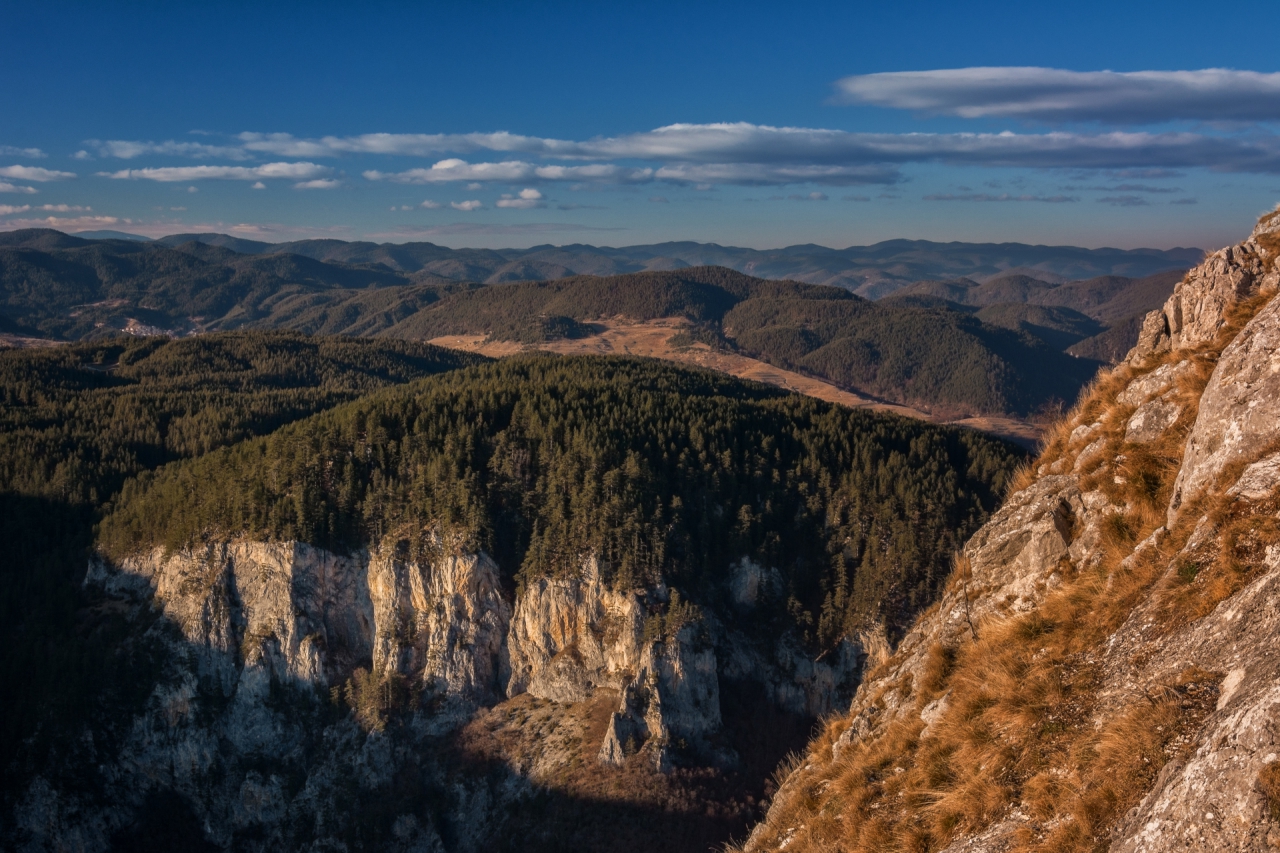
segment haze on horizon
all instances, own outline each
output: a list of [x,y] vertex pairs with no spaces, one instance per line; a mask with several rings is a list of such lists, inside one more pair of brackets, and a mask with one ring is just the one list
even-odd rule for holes
[[144,3],[121,6],[7,3],[0,41],[0,116],[0,229],[114,230],[150,236],[211,230],[271,242],[316,237],[490,248],[579,243],[619,246],[686,240],[764,249],[808,242],[838,248],[896,238],[1126,247],[1222,246],[1280,198],[1280,73],[1271,43],[1280,14],[1272,4],[1241,3],[1230,39],[1205,35],[1225,25],[1222,11],[1195,4],[1084,5],[1047,9],[1011,3],[774,6],[713,4],[614,9],[567,3],[532,8],[469,4],[430,9],[339,9],[277,3],[265,11],[226,3],[191,9]]

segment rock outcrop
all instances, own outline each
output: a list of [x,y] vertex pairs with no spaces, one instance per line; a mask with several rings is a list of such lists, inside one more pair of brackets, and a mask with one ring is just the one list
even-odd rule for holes
[[1180,282],[1162,309],[1152,312],[1145,318],[1137,344],[1127,357],[1128,362],[1135,365],[1154,354],[1185,349],[1211,343],[1223,327],[1231,307],[1258,294],[1273,293],[1280,284],[1280,270],[1274,241],[1280,233],[1280,218],[1271,213],[1260,221],[1249,239],[1240,244],[1222,249],[1211,255]]
[[[560,702],[578,702],[588,700],[598,688],[620,691],[637,671],[645,651],[643,635],[647,601],[643,591],[622,592],[609,589],[602,581],[596,559],[588,558],[579,577],[558,579],[546,578],[531,581],[516,605],[509,640],[511,674],[506,689],[509,696],[523,692]],[[665,590],[654,590],[655,597],[665,597]]]
[[1232,463],[1253,461],[1280,438],[1276,431],[1280,418],[1280,302],[1273,300],[1241,331],[1223,351],[1203,393],[1196,422],[1186,443],[1181,469],[1174,487],[1169,509],[1171,523],[1182,505],[1193,500]]
[[[849,711],[789,775],[743,849],[1008,851],[1110,849],[1116,853],[1182,851],[1265,851],[1280,848],[1280,792],[1262,782],[1280,760],[1280,659],[1280,455],[1280,300],[1268,300],[1280,283],[1279,211],[1264,218],[1247,241],[1214,254],[1184,279],[1164,307],[1148,316],[1141,340],[1122,366],[1105,378],[1057,430],[1023,485],[967,544],[943,596],[859,688]],[[984,714],[1003,697],[985,692],[981,679],[1009,677],[1007,690],[1041,677],[1054,699],[1040,710],[1010,705],[989,723]],[[986,669],[974,648],[989,656],[1007,650],[1016,672]],[[892,778],[921,763],[930,764],[917,792]],[[987,750],[971,765],[946,764],[969,747]],[[985,762],[1011,769],[987,779]],[[1039,769],[1041,748],[1059,764]],[[1039,639],[1056,631],[1070,633],[1074,640]]]

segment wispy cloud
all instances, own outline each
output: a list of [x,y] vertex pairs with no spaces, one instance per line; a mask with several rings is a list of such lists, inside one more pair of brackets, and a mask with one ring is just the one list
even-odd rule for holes
[[0,156],[9,156],[24,157],[34,159],[39,159],[47,156],[40,148],[23,148],[4,145],[0,145]]
[[[801,201],[826,201],[830,199],[825,193],[819,192],[812,192],[807,194],[793,194],[786,196],[786,200]],[[780,195],[777,199],[781,199]]]
[[34,209],[49,212],[90,212],[92,208],[87,206],[60,204],[44,204],[35,207]]
[[542,208],[546,206],[541,192],[532,188],[527,188],[520,191],[518,195],[505,194],[495,203],[498,208],[510,208],[523,209]]
[[1075,197],[1062,195],[1049,196],[1039,195],[1023,195],[975,193],[964,193],[962,194],[932,194],[923,196],[923,200],[934,201],[966,201],[989,202],[1025,202],[1068,203],[1076,202],[1080,199]]
[[[395,171],[369,169],[361,172],[367,180],[423,185],[495,183],[529,187],[552,182],[606,185],[664,182],[707,187],[723,184],[770,186],[811,183],[820,186],[892,185],[903,179],[899,169],[910,163],[1067,170],[1094,175],[1092,180],[1143,181],[1176,176],[1191,168],[1250,173],[1280,173],[1280,136],[1257,130],[1245,133],[1204,132],[892,133],[860,133],[818,128],[775,126],[739,123],[672,124],[646,132],[569,141],[508,133],[432,134],[370,134],[303,139],[288,134],[243,133],[231,147],[193,143],[109,142],[121,156],[186,152],[199,157],[225,148],[238,150],[237,158],[271,155],[314,158],[359,155],[433,157],[433,164]],[[303,169],[307,175],[279,175],[298,181],[330,179],[332,170],[309,161],[247,166],[218,165],[127,170],[109,176],[179,181],[213,178],[259,180],[271,169]],[[922,93],[952,72],[906,72],[898,75],[868,75],[848,84],[869,98],[925,98]],[[960,69],[958,79],[976,92],[998,78],[1012,87],[1010,69]],[[980,109],[1015,103],[1058,103],[1038,96],[1034,78],[1020,98],[987,96]],[[935,107],[960,110],[963,98],[937,95]],[[1213,82],[1210,72],[1167,72]],[[1097,72],[1107,78],[1131,81],[1132,76]],[[472,156],[486,152],[520,155],[489,158]],[[970,91],[953,80],[946,92]],[[1033,68],[1049,76],[1078,73]],[[1222,72],[1237,83],[1244,72]],[[1278,75],[1253,75],[1266,83]]]
[[56,181],[75,178],[77,174],[70,172],[51,170],[38,167],[33,167],[18,165],[4,167],[0,167],[0,177],[38,182]]
[[209,145],[204,143],[168,141],[161,142],[120,140],[86,140],[84,144],[97,152],[99,156],[120,159],[130,159],[151,155],[205,159],[215,157],[234,160],[244,160],[253,158],[254,154],[241,146]]
[[130,180],[148,180],[162,182],[183,182],[209,179],[254,181],[277,178],[304,181],[328,177],[334,171],[330,168],[307,162],[278,162],[253,167],[239,166],[200,166],[148,168],[99,173],[102,177]]
[[836,83],[843,101],[968,118],[997,117],[1065,121],[1091,120],[1124,123],[1156,123],[1174,120],[1235,121],[1272,121],[1280,119],[1280,74],[1220,69],[1181,71],[1085,72],[1039,67],[975,67],[928,71],[889,72],[847,77]]
[[133,220],[109,216],[93,216],[65,217],[50,216],[41,218],[17,219],[7,220],[0,225],[4,230],[13,230],[27,228],[49,228],[64,231],[84,230],[121,225],[131,225]]
[[1060,188],[1066,192],[1081,191],[1114,192],[1129,193],[1172,194],[1182,192],[1181,187],[1162,187],[1140,184],[1121,184],[1112,186],[1065,186]]
[[421,184],[478,180],[508,182],[561,181],[723,183],[758,185],[813,182],[828,185],[894,183],[900,179],[897,167],[910,163],[1094,170],[1157,170],[1160,175],[1179,169],[1200,167],[1237,172],[1280,172],[1280,137],[1265,134],[1213,135],[1192,132],[1016,133],[865,133],[733,123],[709,125],[673,125],[642,134],[574,143],[575,156],[662,161],[657,169],[625,167],[611,162],[586,165],[541,165],[524,160],[473,163],[457,158],[442,159],[430,167],[391,173],[374,170],[363,172],[367,179]]
[[523,161],[469,163],[456,157],[439,161],[428,168],[417,168],[395,173],[387,173],[375,170],[364,171],[363,176],[370,181],[390,181],[409,184],[428,184],[467,181],[495,181],[507,183],[516,183],[540,181],[600,181],[614,183],[644,182],[652,178],[652,169],[632,169],[610,164],[595,164],[582,166],[540,165]]
[[295,189],[333,189],[341,186],[341,181],[334,179],[314,179],[293,184]]
[[29,205],[22,205],[18,206],[10,205],[0,205],[0,216],[6,216],[29,211],[32,207]]
[[391,231],[368,235],[379,238],[403,238],[459,236],[472,235],[531,235],[570,232],[614,232],[628,230],[621,227],[605,227],[574,223],[543,222],[538,223],[500,224],[478,223],[454,223],[436,226],[403,226]]
[[680,184],[694,184],[697,189],[707,189],[716,184],[729,184],[747,186],[760,186],[813,183],[829,186],[842,186],[876,184],[893,184],[902,180],[897,166],[878,164],[841,165],[815,164],[728,163],[712,164],[681,164],[665,166],[657,170],[655,177],[660,180]]
[[1129,207],[1146,206],[1150,203],[1147,199],[1136,195],[1122,195],[1098,198],[1096,202],[1118,207]]
[[38,192],[35,188],[27,186],[17,185],[4,181],[0,181],[0,192],[30,194],[34,194]]
[[547,156],[574,155],[576,143],[566,141],[526,136],[504,132],[456,134],[406,134],[374,133],[351,136],[328,136],[310,139],[298,138],[286,133],[266,133],[244,132],[238,137],[246,150],[290,157],[332,157],[347,154],[378,154],[404,156],[431,156],[447,153],[469,153],[479,151],[520,152]]
[[467,212],[474,211],[483,207],[483,203],[478,200],[466,200],[459,202],[451,202],[450,207],[456,210]]

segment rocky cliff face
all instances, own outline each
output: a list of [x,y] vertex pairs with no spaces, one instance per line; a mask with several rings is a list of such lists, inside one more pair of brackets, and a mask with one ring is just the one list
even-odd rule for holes
[[1062,851],[1274,850],[1280,847],[1280,792],[1273,782],[1280,753],[1280,609],[1280,432],[1280,301],[1271,299],[1280,284],[1279,211],[1264,218],[1247,241],[1211,255],[1179,285],[1162,310],[1151,313],[1127,363],[1102,379],[1051,437],[1041,457],[1003,507],[966,545],[943,597],[860,687],[847,715],[832,725],[791,773],[744,850],[835,850]]
[[[37,778],[17,810],[24,849],[105,849],[151,808],[155,790],[174,790],[199,811],[190,817],[216,846],[257,836],[262,850],[298,846],[305,838],[334,841],[354,832],[338,815],[358,814],[351,791],[395,790],[394,780],[411,771],[445,802],[436,824],[426,825],[407,808],[391,850],[484,850],[505,809],[536,794],[539,774],[560,773],[582,759],[608,769],[641,754],[646,765],[666,773],[688,762],[733,769],[740,759],[722,740],[720,680],[751,681],[776,707],[802,716],[827,713],[849,701],[866,654],[850,640],[820,661],[812,661],[792,638],[748,642],[714,612],[690,607],[662,584],[650,589],[611,589],[590,557],[575,577],[538,579],[512,591],[492,559],[437,536],[422,553],[393,538],[344,556],[302,543],[227,539],[172,553],[159,549],[113,563],[92,562],[85,582],[136,613],[158,612],[148,636],[164,665],[143,716],[116,722],[113,737],[90,735],[67,766],[97,765],[101,778],[81,791],[60,778]],[[497,778],[426,756],[441,752],[444,737],[483,710],[532,699],[557,734]],[[725,590],[725,613],[749,612],[770,572],[743,559],[757,585]],[[394,737],[380,734],[391,704],[413,711]],[[608,708],[605,729],[574,727],[593,708]]]

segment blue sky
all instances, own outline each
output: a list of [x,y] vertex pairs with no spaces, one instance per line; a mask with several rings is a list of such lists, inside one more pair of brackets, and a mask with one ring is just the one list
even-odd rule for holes
[[321,236],[495,247],[577,242],[618,245],[689,239],[764,248],[808,242],[840,247],[898,237],[1122,246],[1216,246],[1237,240],[1259,213],[1280,201],[1280,3],[1113,3],[573,4],[261,4],[24,3],[0,2],[0,229],[45,225],[69,231],[108,228],[155,236],[179,231],[216,230],[269,241]]

